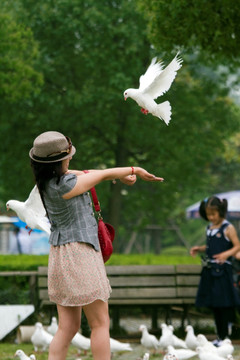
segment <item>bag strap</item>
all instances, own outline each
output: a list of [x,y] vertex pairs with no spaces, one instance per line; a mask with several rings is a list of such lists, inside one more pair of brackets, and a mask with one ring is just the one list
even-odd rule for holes
[[[94,205],[95,209],[95,210],[98,214],[98,218],[101,218],[101,213],[100,213],[101,211],[100,204],[98,200],[97,194],[95,188],[96,187],[93,187],[90,189]],[[89,173],[89,171],[87,170],[82,171],[85,173]]]

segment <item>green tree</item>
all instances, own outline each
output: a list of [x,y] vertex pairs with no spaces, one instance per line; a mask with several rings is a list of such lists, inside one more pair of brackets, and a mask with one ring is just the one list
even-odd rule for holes
[[42,78],[40,73],[34,69],[34,62],[38,55],[37,43],[34,41],[32,33],[30,29],[23,25],[17,24],[10,14],[4,13],[0,13],[0,50],[1,54],[0,63],[0,98],[9,103],[14,103],[25,98],[29,98],[32,92],[38,93],[39,87],[42,83]]

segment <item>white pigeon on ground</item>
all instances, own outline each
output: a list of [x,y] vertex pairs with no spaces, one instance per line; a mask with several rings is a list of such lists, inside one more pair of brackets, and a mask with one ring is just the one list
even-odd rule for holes
[[187,348],[187,346],[184,340],[183,340],[179,338],[173,333],[174,329],[172,325],[167,326],[172,333],[172,340],[173,340],[171,345],[175,346],[173,347],[182,348]]
[[36,356],[33,354],[32,354],[28,357],[32,360],[36,360]]
[[7,210],[11,209],[16,212],[18,216],[22,221],[26,223],[26,227],[30,228],[29,235],[33,229],[37,229],[45,231],[48,234],[50,234],[50,223],[46,215],[46,211],[43,205],[37,186],[35,185],[30,194],[27,200],[23,202],[16,200],[9,200],[6,204]]
[[175,355],[178,360],[186,360],[191,358],[198,354],[197,353],[197,352],[190,349],[175,349],[173,346],[169,345],[168,348],[168,354]]
[[196,351],[200,360],[226,360],[226,358],[219,355],[211,350],[204,348],[201,347],[201,346],[196,348]]
[[158,105],[154,100],[168,91],[177,74],[177,72],[181,67],[182,59],[178,57],[178,53],[165,69],[163,69],[163,63],[158,61],[156,57],[152,59],[151,63],[147,69],[144,75],[141,76],[139,80],[139,88],[137,89],[130,88],[124,91],[124,96],[125,100],[129,97],[136,101],[139,106],[141,107],[141,111],[145,114],[151,113],[153,115],[160,118],[162,120],[168,125],[171,118],[171,106],[168,100]]
[[47,330],[50,334],[54,336],[56,333],[58,329],[57,317],[56,319],[56,317],[52,317],[51,322],[52,323],[48,326]]
[[159,347],[159,342],[155,335],[149,334],[149,333],[146,326],[144,325],[140,325],[139,330],[140,332],[141,330],[142,334],[140,341],[142,345],[146,348],[153,349],[157,350]]
[[195,350],[198,345],[199,347],[199,342],[194,332],[194,330],[192,326],[191,325],[187,325],[185,330],[186,330],[187,333],[185,338],[185,342],[188,348],[194,350]]
[[150,354],[149,353],[145,353],[143,357],[143,360],[149,360],[150,356]]
[[161,329],[162,333],[159,340],[159,346],[163,348],[167,348],[167,346],[172,345],[173,345],[173,336],[172,332],[169,328],[167,324],[163,323],[161,325]]
[[16,351],[14,356],[17,357],[19,357],[20,360],[30,360],[31,358],[32,357],[28,357],[23,351],[19,349],[19,350]]
[[234,345],[233,347],[232,343],[230,339],[225,339],[221,342],[223,343],[218,347],[216,348],[217,350],[218,355],[223,356],[221,357],[226,357],[228,355],[232,355],[232,354],[234,350]]
[[78,332],[77,332],[71,341],[72,345],[76,347],[80,350],[84,350],[85,355],[86,353],[90,348],[91,346],[91,342],[90,339],[84,336]]
[[197,339],[199,343],[199,347],[206,351],[211,351],[213,353],[217,353],[217,347],[214,346],[212,342],[208,341],[205,335],[201,334],[198,334],[197,337]]
[[35,330],[31,337],[31,341],[34,347],[34,350],[37,352],[40,347],[42,351],[46,351],[46,350],[49,346],[53,338],[54,337],[50,334],[45,330],[44,331],[43,325],[39,322],[38,321],[35,325]]
[[127,343],[121,342],[115,339],[111,338],[110,339],[110,347],[111,353],[119,352],[124,351],[131,351],[133,350],[129,343]]

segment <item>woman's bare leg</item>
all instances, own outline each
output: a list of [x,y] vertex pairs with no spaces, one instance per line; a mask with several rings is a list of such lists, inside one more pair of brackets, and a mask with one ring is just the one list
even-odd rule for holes
[[91,329],[91,348],[94,360],[110,360],[111,356],[110,345],[109,324],[108,303],[100,300],[97,300],[92,303],[83,307],[83,309],[88,321],[88,323]]
[[49,355],[48,360],[65,360],[66,358],[70,342],[80,327],[81,321],[81,307],[73,306],[75,307],[69,307],[65,306],[57,305],[58,313],[58,319],[59,323],[58,326],[58,330],[53,339],[50,345],[49,350]]

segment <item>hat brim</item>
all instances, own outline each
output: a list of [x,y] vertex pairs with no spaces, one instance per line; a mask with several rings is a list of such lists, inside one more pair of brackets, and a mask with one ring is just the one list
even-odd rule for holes
[[55,160],[51,160],[51,157],[47,157],[46,160],[37,160],[34,158],[33,149],[32,147],[30,151],[29,150],[29,155],[32,160],[36,162],[43,163],[52,163],[61,161],[69,158],[73,156],[76,152],[76,148],[72,145],[71,152],[62,158],[60,159]]

